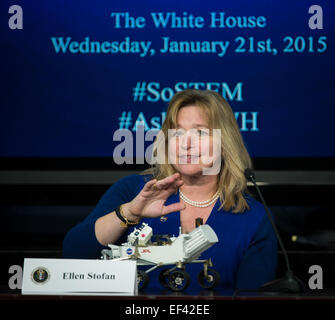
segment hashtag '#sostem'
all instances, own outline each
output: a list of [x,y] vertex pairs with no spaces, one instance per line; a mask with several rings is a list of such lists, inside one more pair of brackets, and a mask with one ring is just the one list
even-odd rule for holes
[[134,101],[143,101],[143,100],[146,95],[146,82],[137,82],[135,87],[133,89],[133,95]]

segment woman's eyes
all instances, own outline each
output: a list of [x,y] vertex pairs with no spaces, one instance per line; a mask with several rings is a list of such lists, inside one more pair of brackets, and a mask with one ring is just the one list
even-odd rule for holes
[[[207,129],[195,129],[190,131],[192,132],[190,133],[196,134],[198,136],[208,136],[209,134],[209,130]],[[174,136],[181,136],[187,133],[187,131],[183,130],[176,130],[174,134]]]
[[177,130],[174,132],[174,136],[182,136],[185,132],[182,130]]
[[201,136],[207,136],[209,134],[209,130],[204,130],[198,129],[200,130],[197,130],[198,135]]

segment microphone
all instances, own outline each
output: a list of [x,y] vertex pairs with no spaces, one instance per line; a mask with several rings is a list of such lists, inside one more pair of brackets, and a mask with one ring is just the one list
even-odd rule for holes
[[291,269],[286,249],[285,248],[276,226],[273,220],[269,209],[258,186],[256,182],[255,174],[251,168],[246,168],[244,172],[245,176],[248,181],[252,182],[255,187],[261,201],[264,207],[277,239],[284,256],[287,271],[284,277],[270,282],[263,285],[259,288],[259,292],[268,292],[291,293],[301,293],[307,291],[305,286],[303,282],[295,276]]

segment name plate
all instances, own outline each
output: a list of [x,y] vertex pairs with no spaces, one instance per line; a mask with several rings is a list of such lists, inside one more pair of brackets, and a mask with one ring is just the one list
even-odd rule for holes
[[32,295],[36,294],[51,295],[136,295],[138,291],[137,288],[137,272],[136,261],[89,260],[67,259],[42,259],[24,258],[22,290],[23,295]]

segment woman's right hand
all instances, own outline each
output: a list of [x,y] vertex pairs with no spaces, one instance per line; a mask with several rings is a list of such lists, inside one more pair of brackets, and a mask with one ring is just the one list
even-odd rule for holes
[[139,193],[131,202],[127,203],[122,206],[123,211],[128,220],[139,222],[143,218],[147,217],[151,218],[160,217],[169,214],[169,213],[179,211],[185,209],[185,205],[179,202],[164,206],[167,199],[172,193],[176,192],[183,183],[178,172],[161,180],[153,179],[147,182]]

